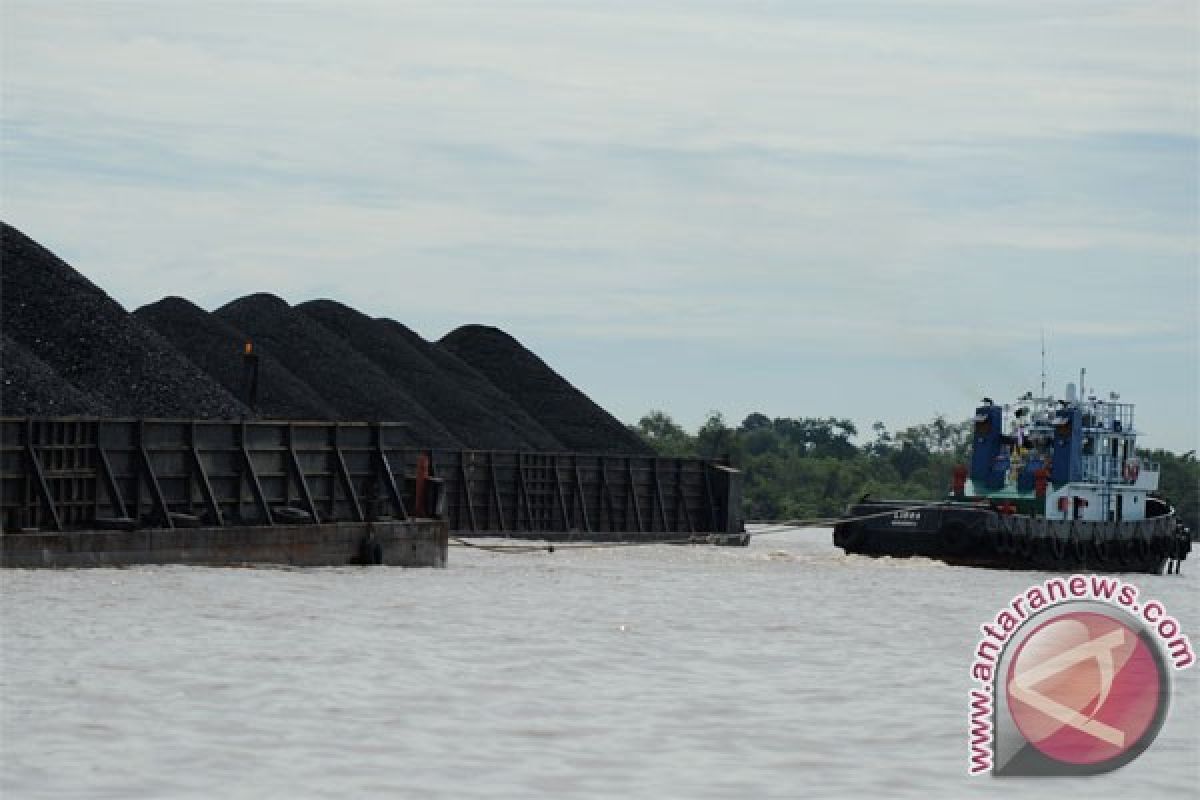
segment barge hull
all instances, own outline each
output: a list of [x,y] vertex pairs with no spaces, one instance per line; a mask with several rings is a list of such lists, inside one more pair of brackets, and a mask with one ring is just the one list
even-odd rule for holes
[[9,533],[0,538],[0,566],[7,568],[76,568],[166,564],[225,567],[265,564],[304,567],[337,566],[371,564],[412,567],[446,567],[449,534],[444,520],[400,520],[392,521],[286,525],[179,528],[149,528],[127,531],[86,531]]
[[0,525],[4,537],[34,532],[104,531],[116,526],[137,529],[280,527],[288,525],[439,518],[460,536],[593,541],[747,543],[741,512],[741,473],[721,461],[636,455],[450,450],[415,447],[408,426],[395,423],[62,418],[0,418]]

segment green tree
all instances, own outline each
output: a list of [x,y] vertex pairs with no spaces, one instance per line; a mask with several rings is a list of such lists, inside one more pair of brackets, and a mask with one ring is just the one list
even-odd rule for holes
[[698,430],[695,437],[696,450],[699,455],[706,458],[721,458],[727,455],[731,456],[738,448],[735,431],[726,425],[723,414],[718,411],[711,411],[706,420]]
[[632,431],[638,435],[660,455],[672,457],[696,456],[695,440],[664,411],[652,410],[642,417]]
[[746,433],[772,429],[772,424],[771,419],[762,413],[755,412],[748,415],[739,427],[739,433]]
[[[737,428],[730,428],[721,413],[713,411],[693,436],[687,433],[664,412],[652,410],[632,429],[663,456],[694,456],[713,458],[728,454],[744,474],[743,498],[747,519],[790,519],[834,516],[865,493],[877,498],[939,499],[947,494],[954,465],[967,460],[971,439],[971,421],[953,422],[939,414],[928,422],[907,427],[894,435],[879,421],[872,426],[873,440],[862,447],[856,446],[857,429],[851,421],[837,418],[770,418],[758,412],[748,415]],[[1142,455],[1161,465],[1160,492],[1174,503],[1181,519],[1194,531],[1200,530],[1200,468],[1194,451],[1180,455],[1157,449]]]
[[1192,531],[1193,539],[1200,533],[1200,467],[1194,450],[1178,455],[1166,450],[1158,449],[1151,451],[1142,451],[1138,454],[1160,466],[1159,493],[1173,504],[1180,520]]

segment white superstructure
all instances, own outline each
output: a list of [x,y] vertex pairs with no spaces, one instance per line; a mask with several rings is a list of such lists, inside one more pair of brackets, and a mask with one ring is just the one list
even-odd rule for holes
[[1054,471],[1068,476],[1068,480],[1046,485],[1044,513],[1048,519],[1076,519],[1096,521],[1138,520],[1146,518],[1147,495],[1159,487],[1159,465],[1137,455],[1133,404],[1120,402],[1120,396],[1112,392],[1107,399],[1099,399],[1094,395],[1078,398],[1073,383],[1067,386],[1067,400],[1057,401],[1051,397],[1035,398],[1030,394],[1005,407],[1004,422],[1012,440],[1012,489],[1024,494],[1016,479],[1024,465],[1037,458],[1050,470],[1056,457],[1069,463]]

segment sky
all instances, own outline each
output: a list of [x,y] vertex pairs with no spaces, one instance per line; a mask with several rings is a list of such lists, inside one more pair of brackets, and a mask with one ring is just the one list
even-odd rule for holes
[[1200,24],[1196,2],[1080,0],[855,0],[739,3],[581,2],[56,3],[0,1],[0,216],[60,255],[130,310],[171,294],[210,309],[257,290],[296,302],[324,296],[406,323],[430,340],[468,322],[495,325],[509,332],[626,423],[658,408],[691,429],[716,409],[734,424],[749,414],[851,418],[867,441],[876,419],[894,430],[941,415],[964,420],[981,397],[1012,398],[1041,386],[1043,336],[1048,390],[1059,395],[1084,366],[1092,386],[1136,404],[1143,445],[1181,451],[1198,448],[1200,412]]

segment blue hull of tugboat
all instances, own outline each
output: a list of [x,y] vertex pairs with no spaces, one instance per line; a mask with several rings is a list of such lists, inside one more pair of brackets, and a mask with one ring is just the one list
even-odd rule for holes
[[910,501],[870,501],[853,505],[834,529],[834,544],[849,553],[873,556],[934,558],[955,565],[1025,570],[1132,572],[1158,574],[1186,557],[1192,545],[1187,531],[1178,522],[1174,512],[1143,520],[1102,522],[1078,520],[1056,520],[1013,514],[1001,514],[985,504],[948,502],[936,504]]

